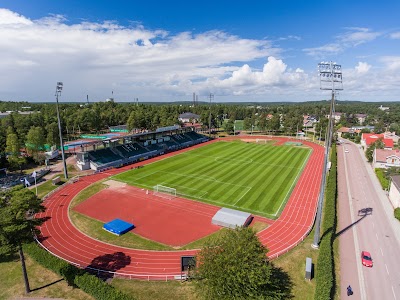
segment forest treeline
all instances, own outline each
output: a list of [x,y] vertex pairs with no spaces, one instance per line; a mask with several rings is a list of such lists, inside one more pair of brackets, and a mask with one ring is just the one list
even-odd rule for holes
[[[72,139],[83,133],[98,133],[107,131],[109,126],[128,125],[129,131],[135,128],[152,130],[161,127],[179,124],[178,117],[181,113],[190,112],[200,115],[200,121],[207,130],[208,128],[211,114],[211,128],[219,128],[231,124],[235,120],[243,120],[246,128],[253,125],[262,131],[281,131],[285,134],[293,134],[303,126],[303,115],[310,115],[323,122],[318,123],[316,130],[324,129],[327,122],[325,117],[329,112],[329,101],[294,103],[210,103],[201,103],[193,107],[191,102],[183,103],[139,103],[118,103],[110,101],[86,104],[76,103],[60,103],[59,107],[64,139]],[[56,108],[56,103],[0,102],[0,112],[14,111],[6,117],[1,118],[0,137],[0,147],[1,165],[6,164],[5,155],[16,151],[28,144],[40,144],[59,145],[59,139]],[[358,121],[354,114],[368,114],[363,125],[374,125],[378,131],[388,130],[400,132],[400,103],[388,103],[350,102],[337,102],[336,111],[343,114],[338,126],[346,126],[357,125]],[[389,107],[388,111],[379,110],[380,104]],[[18,111],[31,111],[31,114],[19,114]],[[229,119],[231,123],[224,123],[223,119]]]

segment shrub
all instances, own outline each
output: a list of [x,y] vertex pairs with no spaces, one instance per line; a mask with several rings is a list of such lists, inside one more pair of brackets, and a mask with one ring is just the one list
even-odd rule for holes
[[383,190],[388,190],[389,186],[389,180],[386,178],[384,173],[382,169],[378,168],[376,168],[375,171],[375,173],[381,185]]
[[399,207],[394,210],[394,214],[395,218],[399,220],[400,222],[400,207]]
[[134,299],[130,296],[125,294],[104,282],[98,278],[92,275],[86,273],[75,277],[75,284],[81,289],[85,292],[91,295],[96,299],[101,300],[129,300]]
[[325,192],[325,202],[323,224],[324,233],[320,243],[320,247],[316,269],[316,284],[315,299],[331,299],[334,297],[336,280],[335,277],[335,270],[334,261],[333,244],[335,239],[336,227],[337,223],[336,210],[337,182],[337,171],[336,167],[337,165],[336,146],[333,144],[331,156],[331,169],[327,181]]

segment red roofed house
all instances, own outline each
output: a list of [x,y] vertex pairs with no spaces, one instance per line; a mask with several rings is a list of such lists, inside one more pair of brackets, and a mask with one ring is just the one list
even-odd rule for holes
[[384,134],[364,133],[363,132],[361,139],[361,144],[364,148],[365,149],[368,147],[373,143],[379,139],[383,139],[382,140],[385,146],[385,149],[392,150],[394,145],[394,143],[392,139],[386,138],[385,139]]

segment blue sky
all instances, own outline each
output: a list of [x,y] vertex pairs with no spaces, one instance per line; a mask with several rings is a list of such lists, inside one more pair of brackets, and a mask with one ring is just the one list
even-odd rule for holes
[[63,101],[84,101],[87,94],[92,101],[103,101],[113,94],[116,101],[165,101],[191,100],[193,92],[199,95],[199,100],[206,100],[208,93],[213,93],[216,102],[234,101],[309,101],[329,98],[329,93],[320,90],[316,64],[321,61],[335,61],[343,66],[343,90],[339,95],[339,100],[384,101],[400,101],[400,24],[398,20],[400,1],[343,1],[203,1],[199,2],[181,1],[37,1],[4,0],[0,2],[0,41],[0,53],[3,58],[0,62],[0,100],[53,101],[56,81],[64,81]]

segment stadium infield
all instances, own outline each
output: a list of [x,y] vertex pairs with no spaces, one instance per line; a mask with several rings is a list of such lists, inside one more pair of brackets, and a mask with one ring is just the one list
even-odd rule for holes
[[245,211],[266,217],[275,219],[283,208],[311,152],[310,148],[287,146],[275,146],[271,143],[263,144],[249,143],[241,141],[221,141],[199,148],[195,149],[149,164],[142,168],[130,170],[112,177],[115,180],[121,181],[133,186],[150,189],[157,185],[161,185],[176,189],[177,195],[187,198],[216,205]]

